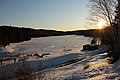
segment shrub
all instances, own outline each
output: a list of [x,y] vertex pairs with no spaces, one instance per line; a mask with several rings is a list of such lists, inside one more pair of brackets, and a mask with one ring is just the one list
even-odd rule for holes
[[25,64],[27,63],[23,62],[21,67],[15,72],[15,76],[17,80],[33,80],[32,73],[32,72],[31,68],[27,65]]

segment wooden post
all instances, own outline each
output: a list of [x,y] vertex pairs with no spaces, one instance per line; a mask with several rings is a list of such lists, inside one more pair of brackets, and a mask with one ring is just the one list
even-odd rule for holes
[[2,59],[0,61],[2,66]]
[[16,62],[16,58],[12,58],[14,59],[14,64]]

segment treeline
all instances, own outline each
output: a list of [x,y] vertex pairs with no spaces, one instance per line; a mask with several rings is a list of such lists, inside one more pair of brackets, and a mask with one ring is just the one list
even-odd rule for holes
[[33,38],[38,37],[42,37],[55,36],[65,35],[66,33],[62,31],[49,30],[39,29],[38,30],[32,29],[31,34],[32,39]]
[[106,28],[100,31],[101,35],[100,36],[103,44],[106,44],[111,46],[111,48],[109,52],[108,50],[109,63],[113,63],[120,59],[120,0],[89,0],[90,2],[90,18],[88,18],[92,21],[90,22],[94,22],[95,20],[95,23],[98,19],[102,20],[101,19],[105,20],[108,25],[108,28],[106,25]]
[[0,46],[4,46],[5,48],[5,46],[10,44],[11,43],[15,43],[24,41],[31,40],[31,38],[38,37],[43,37],[52,36],[56,36],[65,35],[65,32],[52,30],[45,30],[41,29],[37,30],[29,28],[25,28],[21,27],[20,29],[20,27],[6,26],[0,26]]
[[[107,44],[111,46],[111,50],[107,53],[110,53],[108,54],[109,60],[110,63],[114,63],[118,60],[120,59],[120,0],[115,0],[117,4],[116,4],[114,8],[115,8],[114,12],[115,16],[114,14],[114,19],[110,19],[113,21],[109,22],[110,24],[110,26],[105,28],[105,29],[101,31],[102,35],[101,33],[102,37],[101,35],[102,41],[104,44]],[[112,1],[114,0],[110,1],[112,3],[114,2]],[[112,14],[110,12],[110,11],[108,13]],[[113,5],[109,5],[111,6]],[[112,8],[114,7],[110,7]]]
[[26,41],[31,39],[31,37],[30,33],[31,29],[26,28],[22,28],[7,26],[0,26],[0,46],[4,46],[5,47],[7,45],[9,45],[9,43],[13,43],[18,42]]
[[99,29],[91,29],[87,30],[82,30],[70,31],[66,32],[67,34],[76,35],[84,35],[86,37],[92,37],[100,35],[99,34]]
[[99,34],[99,30],[97,29],[83,30],[69,31],[64,31],[66,32],[62,31],[48,30],[41,29],[39,30],[33,30],[31,33],[31,37],[40,37],[53,36],[67,35],[84,35],[86,37],[91,37],[95,36]]
[[112,48],[108,51],[108,55],[107,55],[109,58],[109,63],[113,64],[114,63],[119,59],[120,59],[120,53],[119,55],[120,51],[120,39],[119,35],[120,37],[118,28],[119,26],[115,24],[111,27],[112,26],[108,27],[107,27],[102,30],[101,29],[100,35],[102,43],[103,44],[110,45],[111,47]]
[[98,30],[93,30],[95,29],[91,30],[85,30],[71,31],[65,31],[67,32],[61,31],[50,30],[38,29],[24,28],[23,27],[19,28],[21,27],[6,26],[0,26],[0,46],[4,46],[5,48],[5,46],[10,44],[11,43],[15,43],[24,41],[31,40],[31,38],[40,37],[56,36],[67,35],[82,35],[90,37],[95,36],[93,35],[98,33]]

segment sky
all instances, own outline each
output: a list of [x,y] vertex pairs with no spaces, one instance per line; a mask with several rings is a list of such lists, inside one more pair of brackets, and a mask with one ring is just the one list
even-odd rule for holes
[[36,29],[48,29],[61,30],[65,31],[76,30],[87,29],[86,24],[86,18],[87,18],[89,14],[88,13],[88,9],[87,4],[88,6],[88,0],[0,0],[0,25],[8,25],[24,27],[28,27]]

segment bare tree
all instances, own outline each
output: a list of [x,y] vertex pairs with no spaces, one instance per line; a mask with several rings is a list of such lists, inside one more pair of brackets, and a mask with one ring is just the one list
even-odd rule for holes
[[[107,40],[112,40],[112,43],[109,44],[113,44],[112,45],[114,56],[114,58],[117,58],[115,59],[119,58],[120,48],[120,0],[89,0],[90,2],[90,12],[91,18],[89,19],[93,21],[93,22],[97,20],[95,19],[101,18],[105,20],[108,24],[108,26],[107,26],[109,30],[104,31],[105,33],[106,34],[106,33],[109,34],[110,37],[108,37],[106,36]],[[116,22],[114,21],[117,20]],[[117,9],[117,13],[116,11]]]
[[[118,6],[117,11],[117,16],[116,14],[117,18],[117,23],[116,21],[117,25],[117,30],[118,34],[117,39],[117,54],[118,56],[120,53],[120,0],[117,0],[118,4],[117,8]],[[120,56],[119,56],[119,57],[120,57]]]
[[111,30],[112,32],[110,35],[113,37],[114,41],[114,43],[117,35],[115,28],[113,26],[112,22],[114,21],[116,13],[115,12],[117,4],[117,0],[89,0],[90,2],[90,15],[91,17],[89,19],[91,22],[97,24],[95,22],[97,21],[98,24],[98,20],[101,19],[105,20],[107,22],[107,26],[111,26]]
[[102,19],[106,21],[107,23],[106,27],[107,26],[111,26],[112,31],[111,29],[112,32],[111,35],[113,38],[114,39],[115,39],[117,34],[116,31],[113,26],[112,22],[114,21],[116,13],[115,12],[117,4],[117,0],[89,0],[91,4],[90,5],[90,13],[91,17],[89,19],[93,22],[98,21],[96,20]]
[[[111,28],[112,33],[110,35],[113,39],[114,42],[117,42],[115,41],[117,36],[116,30],[112,27],[113,26],[112,22],[114,21],[116,13],[115,12],[117,4],[117,1],[115,0],[89,0],[90,2],[90,15],[89,19],[91,23],[93,23],[97,24],[98,22],[98,20],[102,19],[106,21],[107,23],[106,27],[107,26],[111,26]],[[104,34],[103,32],[102,34]]]
[[114,22],[114,20],[116,13],[115,13],[117,2],[116,0],[89,0],[90,2],[90,15],[92,16],[91,19],[91,20],[96,21],[96,19],[101,18],[105,20],[106,22],[107,20],[108,25],[110,25],[111,27],[113,20]]
[[[119,36],[120,38],[120,0],[116,0],[118,1],[118,23],[117,21],[118,24],[118,28]],[[119,39],[119,41],[120,41],[120,40]],[[119,44],[120,44],[120,43],[119,42]]]

